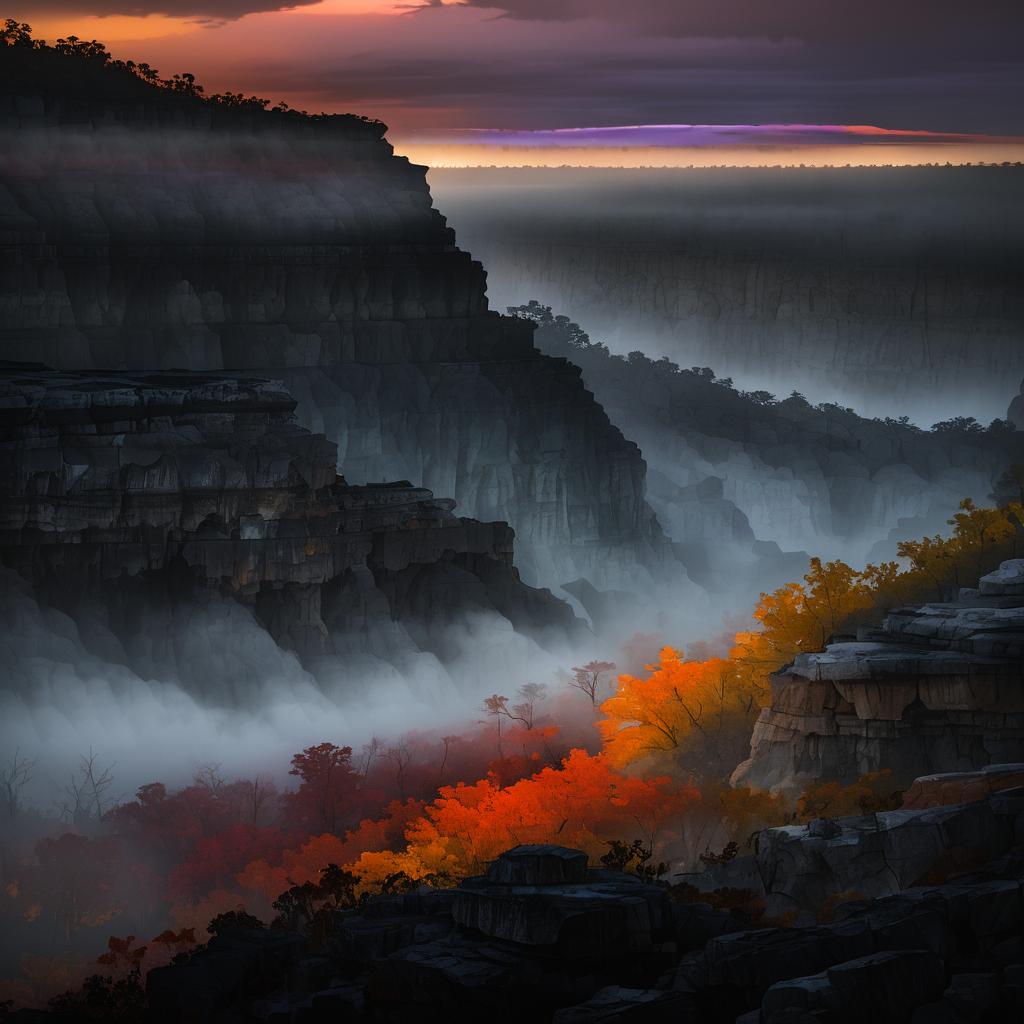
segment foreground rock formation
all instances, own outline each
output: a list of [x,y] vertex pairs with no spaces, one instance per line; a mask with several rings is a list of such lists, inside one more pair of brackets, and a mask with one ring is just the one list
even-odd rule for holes
[[[168,673],[205,692],[216,675],[221,691],[205,693],[212,701],[230,699],[233,679],[244,687],[246,661],[233,666],[226,651],[217,673],[208,660],[240,618],[254,620],[276,648],[295,653],[306,668],[325,679],[357,679],[359,669],[376,658],[398,668],[425,651],[444,663],[458,656],[448,627],[476,614],[540,642],[563,642],[581,626],[564,603],[521,583],[513,562],[513,533],[506,523],[482,523],[453,514],[454,503],[406,482],[352,486],[337,474],[334,444],[294,424],[295,403],[279,382],[214,374],[106,372],[77,375],[30,368],[6,369],[0,377],[0,559],[8,574],[4,579],[5,607],[17,609],[23,587],[38,605],[70,616],[88,650],[146,675]],[[11,663],[5,685],[17,687],[21,673]]]
[[981,578],[977,589],[961,588],[957,601],[893,610],[879,629],[862,630],[856,642],[831,643],[824,652],[803,655],[772,677],[772,703],[758,717],[751,743],[751,757],[734,772],[733,783],[763,788],[798,788],[819,777],[851,781],[866,772],[889,769],[899,784],[925,772],[968,770],[992,763],[1024,761],[1024,559],[1005,561],[999,570]]
[[536,352],[528,326],[488,310],[483,268],[455,245],[454,234],[433,206],[422,168],[394,156],[381,123],[346,116],[318,119],[218,106],[160,90],[110,68],[101,82],[88,66],[57,88],[37,53],[10,50],[0,103],[0,174],[0,356],[41,361],[60,369],[227,370],[281,379],[297,399],[300,422],[337,444],[340,471],[354,484],[401,478],[453,499],[471,517],[509,522],[518,534],[518,563],[529,582],[554,585],[585,575],[599,588],[628,581],[638,588],[672,572],[672,555],[644,498],[644,463],[581,384],[577,368]]
[[[147,985],[151,1020],[160,1022],[268,1020],[302,1022],[486,1019],[498,1022],[656,1022],[660,1024],[855,1024],[868,1018],[881,1024],[1007,1021],[1024,1011],[1024,865],[1018,851],[1024,836],[1024,790],[1001,789],[990,800],[943,809],[948,821],[959,816],[962,834],[950,830],[930,852],[933,878],[911,886],[895,875],[879,898],[823,887],[798,893],[797,911],[780,920],[711,907],[723,891],[705,896],[615,872],[588,869],[585,853],[552,846],[518,847],[500,856],[483,877],[468,879],[453,890],[428,890],[371,898],[355,909],[336,912],[321,941],[268,929],[221,932],[187,962],[151,971]],[[823,842],[840,846],[857,819],[835,821],[761,833],[758,857],[795,889],[832,863]],[[977,862],[968,875],[948,858],[986,808],[1001,818],[1002,835],[978,835]],[[868,882],[882,873],[879,860],[861,859],[858,880]],[[798,841],[811,850],[801,862],[777,856]],[[768,912],[778,912],[781,892],[768,891]]]

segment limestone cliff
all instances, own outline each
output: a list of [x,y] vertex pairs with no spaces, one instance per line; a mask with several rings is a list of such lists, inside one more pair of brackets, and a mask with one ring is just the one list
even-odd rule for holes
[[896,782],[906,782],[925,771],[965,771],[994,763],[1024,761],[1024,560],[1015,559],[981,579],[978,589],[961,589],[957,601],[896,610],[887,617],[881,630],[864,629],[856,642],[831,643],[824,652],[804,654],[772,677],[772,704],[761,713],[751,740],[751,757],[734,773],[734,783],[764,788],[800,788],[805,782],[823,777],[852,781],[859,775],[882,769],[892,770]]
[[225,108],[135,83],[122,95],[46,91],[28,75],[11,80],[0,102],[0,356],[43,361],[62,370],[92,368],[226,370],[275,376],[299,398],[299,420],[338,445],[340,469],[353,484],[403,478],[454,499],[468,516],[509,521],[517,535],[517,562],[530,582],[552,585],[583,575],[599,587],[626,582],[638,587],[671,572],[671,552],[644,497],[645,464],[581,384],[578,369],[536,352],[527,326],[488,310],[482,266],[456,247],[453,233],[433,207],[423,169],[393,155],[381,124],[352,117],[306,118]]
[[[91,654],[147,677],[176,678],[216,703],[245,695],[246,659],[218,668],[217,639],[242,619],[254,619],[272,646],[294,653],[320,680],[358,687],[360,671],[376,661],[402,671],[424,652],[449,665],[462,653],[450,627],[476,616],[542,644],[565,642],[581,627],[565,604],[522,583],[512,564],[512,530],[504,523],[482,523],[453,515],[453,503],[405,482],[350,487],[337,473],[335,445],[293,423],[294,402],[278,382],[213,374],[100,372],[82,376],[29,368],[0,372],[0,562],[8,572],[3,581],[4,607],[17,617],[19,587],[45,611],[54,644],[72,629]],[[34,674],[12,656],[5,682],[17,690],[21,676],[29,686]]]

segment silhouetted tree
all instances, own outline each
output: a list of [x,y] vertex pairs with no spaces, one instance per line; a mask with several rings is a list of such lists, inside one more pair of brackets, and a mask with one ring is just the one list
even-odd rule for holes
[[0,767],[0,798],[4,803],[8,818],[12,820],[16,817],[19,810],[22,790],[31,782],[35,761],[21,756],[20,748],[16,748],[14,752],[5,764]]
[[293,819],[311,832],[334,832],[348,822],[359,777],[351,765],[351,746],[340,747],[327,741],[307,748],[292,758],[290,774],[302,779],[299,790],[289,798]]
[[590,699],[592,706],[596,708],[600,702],[599,698],[603,677],[614,670],[616,666],[611,662],[594,660],[583,665],[572,669],[573,677],[569,681],[568,685],[581,691]]

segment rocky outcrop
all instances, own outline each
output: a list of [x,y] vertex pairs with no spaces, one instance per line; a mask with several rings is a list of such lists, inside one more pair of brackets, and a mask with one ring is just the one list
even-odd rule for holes
[[[428,890],[371,898],[356,909],[336,912],[315,948],[305,947],[300,936],[258,930],[220,933],[188,961],[151,971],[146,988],[153,1021],[266,1019],[310,1022],[343,1018],[354,1022],[417,1019],[431,1022],[482,1017],[503,1024],[517,1021],[727,1024],[851,1024],[868,1019],[884,1023],[1014,1020],[1024,994],[1023,902],[1020,858],[1004,858],[952,881],[903,889],[877,899],[846,897],[823,914],[834,921],[758,926],[700,902],[672,902],[669,887],[609,871],[587,871],[581,854],[554,846],[503,853],[486,878],[467,880],[452,891]],[[481,900],[500,900],[501,913],[480,915]]]
[[[674,988],[689,993],[704,1020],[764,1024],[826,1020],[842,1023],[864,1019],[914,1022],[1009,1019],[1020,1005],[1020,965],[1024,963],[1021,843],[1024,838],[1024,789],[1000,787],[999,775],[1010,785],[1021,766],[994,767],[988,775],[995,791],[986,799],[954,806],[909,809],[765,830],[757,838],[755,889],[766,902],[767,914],[797,918],[798,927],[738,931],[714,937],[701,950],[682,957]],[[750,872],[736,860],[725,872],[750,889]],[[719,872],[718,885],[730,884]]]
[[978,589],[961,589],[958,601],[894,610],[879,630],[862,630],[857,641],[829,645],[824,652],[803,655],[772,677],[772,706],[763,710],[753,730],[750,758],[734,772],[733,783],[765,788],[791,788],[821,777],[850,781],[871,770],[890,769],[897,781],[909,781],[923,770],[965,771],[992,763],[1024,761],[1024,560],[1011,560],[981,580]]
[[869,899],[890,895],[915,886],[937,883],[975,869],[1004,855],[1024,839],[1024,790],[1010,787],[980,801],[932,808],[906,809],[828,820],[828,828],[812,824],[768,829],[758,836],[756,862],[770,913],[777,915],[794,911],[813,914],[831,899]]
[[943,773],[917,778],[903,795],[901,807],[905,809],[919,809],[986,800],[993,793],[1006,789],[1024,787],[1024,764],[998,765],[988,766],[973,772]]
[[[290,962],[289,983],[279,986],[272,971],[259,1006],[266,1018],[317,1021],[317,1012],[348,1010],[348,1019],[445,1021],[483,1014],[494,1021],[550,1020],[556,1010],[590,999],[601,986],[606,990],[598,1001],[607,1011],[612,986],[625,1006],[638,1001],[636,989],[649,990],[673,961],[675,926],[667,888],[616,872],[587,870],[585,854],[553,846],[515,849],[499,857],[486,878],[467,879],[453,891],[426,890],[370,900],[360,908],[339,915],[321,949],[316,970],[296,970],[302,953],[277,941],[281,961]],[[259,993],[251,982],[254,972],[229,960],[227,953],[242,946],[243,938],[217,938],[188,964],[151,971],[147,987],[154,1021],[194,1021],[196,1004],[244,1014]],[[253,933],[246,959],[255,967],[272,944]],[[681,1006],[686,997],[657,993],[640,1001]],[[566,1020],[597,1019],[575,1015]]]
[[517,532],[519,565],[529,582],[554,585],[584,575],[600,588],[627,581],[636,589],[679,570],[644,496],[644,462],[582,386],[577,368],[537,353],[527,326],[488,310],[483,268],[455,245],[454,234],[434,208],[422,168],[394,155],[381,124],[352,117],[310,118],[217,106],[134,83],[124,96],[112,97],[84,78],[58,93],[33,77],[30,63],[0,100],[0,130],[11,145],[0,145],[0,354],[9,359],[40,359],[60,369],[221,370],[280,378],[297,398],[300,422],[337,444],[340,470],[351,484],[401,478],[454,499],[467,516],[509,522]]
[[[565,604],[522,583],[513,565],[513,533],[506,523],[482,523],[452,514],[454,503],[406,482],[353,486],[337,475],[334,444],[293,422],[295,404],[279,382],[214,374],[106,372],[77,375],[30,368],[0,372],[0,559],[40,605],[71,616],[89,650],[150,676],[164,669],[196,688],[200,681],[182,648],[195,610],[229,602],[253,617],[279,648],[296,653],[306,668],[321,676],[357,671],[360,657],[375,656],[400,668],[403,659],[427,651],[445,663],[458,656],[448,629],[474,615],[489,617],[539,642],[564,642],[580,625]],[[19,675],[13,668],[6,682],[16,686]],[[8,576],[6,593],[18,590]]]

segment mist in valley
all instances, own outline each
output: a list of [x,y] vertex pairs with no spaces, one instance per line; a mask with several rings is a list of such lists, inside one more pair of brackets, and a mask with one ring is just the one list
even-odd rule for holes
[[[51,362],[69,375],[45,430],[11,413],[8,465],[24,505],[12,502],[0,589],[0,779],[8,784],[8,859],[27,864],[38,841],[74,834],[102,843],[119,805],[146,822],[148,848],[126,827],[123,864],[167,883],[176,862],[154,855],[166,798],[191,838],[235,829],[247,858],[173,896],[178,928],[231,907],[233,878],[273,839],[278,856],[329,830],[340,846],[347,828],[290,819],[303,785],[291,770],[293,756],[322,743],[349,748],[359,815],[401,824],[444,786],[488,780],[502,786],[560,764],[571,749],[602,750],[597,722],[619,674],[645,676],[666,645],[700,660],[727,656],[736,634],[751,629],[758,595],[802,578],[811,557],[863,563],[894,557],[898,540],[944,531],[961,498],[983,503],[1021,447],[1008,431],[933,436],[897,419],[1002,418],[1023,374],[1019,169],[840,171],[431,171],[432,202],[418,170],[381,156],[382,173],[365,173],[373,132],[356,140],[283,131],[210,134],[204,130],[24,132],[22,150],[0,155],[0,215],[27,247],[49,233],[85,254],[73,273],[25,260],[7,291],[6,356]],[[85,916],[64,940],[28,902],[0,950],[9,974],[23,952],[91,954],[111,930],[162,928],[165,908],[125,890],[122,917]],[[33,516],[53,495],[53,508],[96,500],[84,543],[49,544]],[[492,315],[535,299],[589,335],[586,346],[569,337]],[[197,570],[178,594],[172,533]],[[238,413],[222,378],[236,373],[254,392]],[[369,535],[362,552],[327,557],[345,533]],[[96,368],[108,366],[170,371],[149,383]],[[147,388],[158,391],[161,416],[140,414],[132,403]],[[32,383],[11,387],[7,409],[26,407]],[[153,521],[131,519],[139,495],[152,500]],[[465,520],[511,522],[516,537]],[[343,507],[329,537],[313,528]],[[52,871],[74,872],[75,850]],[[456,253],[438,210],[456,231]],[[744,757],[746,733],[728,751]]]
[[433,195],[464,245],[488,271],[488,295],[497,310],[536,299],[583,325],[592,338],[623,354],[637,350],[653,358],[667,357],[683,366],[707,366],[747,390],[765,389],[784,399],[794,389],[813,401],[850,406],[864,416],[908,416],[922,427],[952,416],[1003,417],[1024,372],[1024,167],[984,167],[643,169],[435,168],[428,173]]

